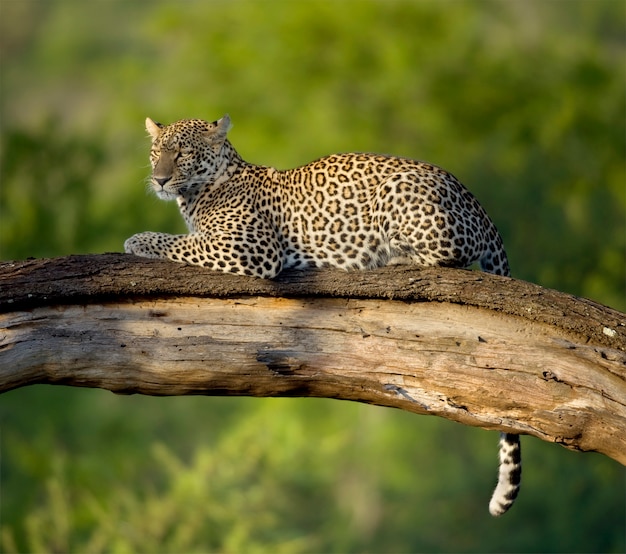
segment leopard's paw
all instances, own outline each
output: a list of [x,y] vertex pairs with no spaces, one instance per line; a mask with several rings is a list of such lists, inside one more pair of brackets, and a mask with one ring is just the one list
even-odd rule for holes
[[162,257],[159,252],[158,248],[159,240],[159,233],[149,232],[144,232],[133,235],[124,242],[124,249],[125,253],[151,258],[158,258]]

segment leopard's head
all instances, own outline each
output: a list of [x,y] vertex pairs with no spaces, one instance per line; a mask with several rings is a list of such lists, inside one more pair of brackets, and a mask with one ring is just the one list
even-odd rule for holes
[[146,128],[152,139],[152,146],[150,156],[152,171],[150,182],[156,194],[163,200],[173,200],[191,191],[197,186],[213,180],[217,177],[223,160],[222,151],[231,122],[228,114],[212,123],[197,119],[185,119],[166,126],[146,118]]

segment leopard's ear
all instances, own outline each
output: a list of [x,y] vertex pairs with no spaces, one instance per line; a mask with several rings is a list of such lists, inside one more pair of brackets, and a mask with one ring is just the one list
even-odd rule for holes
[[224,127],[226,132],[230,131],[231,128],[232,130],[233,125],[230,117],[229,114],[224,114],[224,115],[218,122],[218,126]]
[[164,126],[162,124],[155,122],[150,118],[148,117],[145,122],[146,128],[153,141],[156,141],[160,134]]
[[228,132],[232,127],[230,116],[226,114],[220,119],[209,124],[209,131],[207,132],[207,136],[210,140],[216,150],[219,150],[224,142]]

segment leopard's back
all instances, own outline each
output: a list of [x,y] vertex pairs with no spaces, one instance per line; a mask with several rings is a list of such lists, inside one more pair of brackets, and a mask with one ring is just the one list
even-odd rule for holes
[[285,267],[338,267],[349,270],[374,268],[393,262],[402,261],[422,266],[436,265],[466,267],[475,262],[481,262],[485,270],[504,275],[509,273],[508,264],[499,234],[489,217],[471,193],[452,175],[439,167],[406,158],[358,153],[332,155],[298,168],[276,173],[269,185],[273,193],[271,215],[277,223],[285,250]]

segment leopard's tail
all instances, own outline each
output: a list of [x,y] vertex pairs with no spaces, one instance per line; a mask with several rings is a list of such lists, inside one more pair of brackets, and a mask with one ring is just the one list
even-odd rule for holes
[[[491,499],[489,506],[490,513],[494,516],[499,516],[505,513],[513,504],[520,490],[521,476],[521,451],[519,435],[508,433],[501,433],[499,444],[499,461],[498,482]],[[506,253],[503,246],[501,238],[492,222],[487,233],[490,242],[483,257],[480,261],[481,269],[488,272],[505,276],[510,276],[510,269]]]
[[499,516],[505,513],[512,505],[519,492],[521,479],[521,456],[520,439],[519,435],[507,433],[501,433],[499,445],[499,458],[500,462],[499,469],[498,482],[490,501],[489,508],[491,515],[495,516]]

